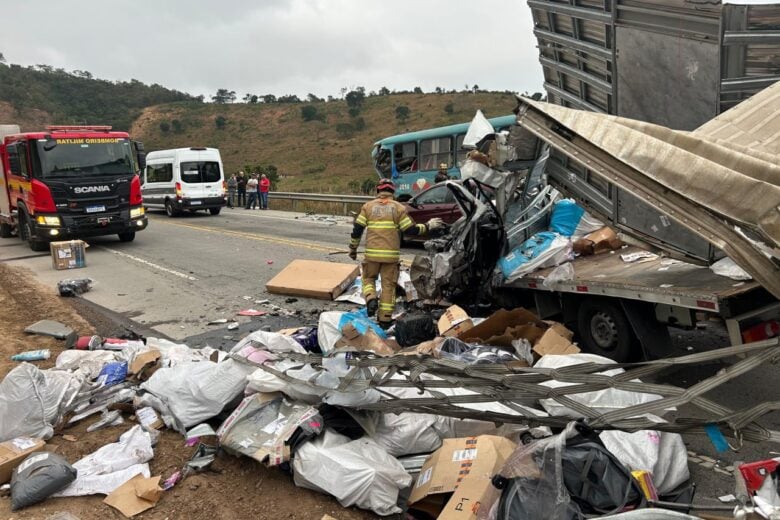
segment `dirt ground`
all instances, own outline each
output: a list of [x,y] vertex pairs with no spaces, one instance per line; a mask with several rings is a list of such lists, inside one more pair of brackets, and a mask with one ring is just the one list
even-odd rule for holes
[[[292,476],[278,469],[269,469],[248,458],[237,458],[221,452],[211,471],[191,476],[165,493],[155,508],[135,517],[139,519],[241,519],[246,518],[320,520],[326,513],[339,520],[376,518],[373,514],[355,508],[343,509],[334,498],[294,486]],[[34,363],[41,368],[53,367],[57,354],[64,349],[64,342],[50,338],[26,335],[22,330],[39,319],[52,319],[68,325],[82,335],[94,333],[108,335],[116,330],[116,325],[102,315],[92,314],[84,305],[72,305],[73,299],[59,297],[54,288],[40,285],[22,269],[0,264],[0,339],[0,378],[4,377],[18,363],[10,361],[10,355],[27,350],[46,348],[52,349],[52,358]],[[9,497],[0,498],[0,519],[46,519],[58,513],[67,512],[81,520],[104,520],[125,518],[119,512],[104,504],[101,496],[50,499],[21,511],[11,512]],[[73,463],[104,445],[118,440],[119,436],[135,424],[125,415],[125,424],[90,433],[85,428],[96,419],[88,418],[62,433],[78,438],[71,443],[58,434],[48,442],[49,449],[57,452]],[[152,475],[161,475],[165,479],[181,467],[196,449],[185,447],[182,435],[167,430],[162,432],[150,465]]]

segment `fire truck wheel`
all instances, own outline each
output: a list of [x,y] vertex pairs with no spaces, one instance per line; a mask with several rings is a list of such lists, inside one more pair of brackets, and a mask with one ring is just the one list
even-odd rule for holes
[[4,223],[0,223],[0,238],[9,238],[13,236],[12,231],[12,227],[10,224]]
[[132,242],[135,238],[136,233],[132,231],[128,232],[120,233],[118,235],[120,241],[123,242]]
[[20,221],[20,238],[27,242],[31,250],[36,252],[40,252],[49,250],[49,245],[47,242],[33,239],[32,227],[28,215],[23,212]]

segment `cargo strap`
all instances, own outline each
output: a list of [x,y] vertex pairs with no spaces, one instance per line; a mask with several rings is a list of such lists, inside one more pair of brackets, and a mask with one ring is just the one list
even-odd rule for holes
[[[604,430],[613,429],[632,431],[647,429],[671,432],[689,432],[703,434],[708,425],[717,425],[725,435],[737,440],[780,442],[780,432],[769,430],[755,423],[761,416],[780,408],[780,401],[765,402],[736,412],[703,396],[715,388],[747,373],[756,367],[780,361],[780,337],[744,345],[733,346],[679,357],[636,363],[586,363],[553,369],[520,366],[516,363],[470,365],[459,361],[418,354],[381,357],[369,352],[350,352],[346,364],[352,368],[340,381],[336,391],[355,393],[374,388],[384,396],[379,402],[361,405],[360,409],[380,411],[386,413],[417,412],[503,423],[561,427],[570,422],[571,418],[538,416],[529,409],[543,399],[550,399],[580,415],[591,428]],[[697,364],[738,357],[736,362],[688,388],[638,381],[670,368]],[[659,399],[602,413],[573,399],[576,395],[611,388],[631,392],[657,394]],[[268,364],[253,363],[233,353],[232,358],[258,367],[287,382],[311,387],[325,393],[333,388],[318,387],[312,382],[294,378]],[[646,418],[646,414],[662,415],[668,410],[686,404],[699,408],[698,417],[677,416],[661,424]],[[323,356],[314,354],[276,353],[276,361],[283,359],[299,363],[291,371],[307,363],[321,369]],[[468,409],[461,405],[497,402],[514,410],[517,414]],[[394,388],[416,388],[423,396],[410,398],[398,398],[391,393]],[[440,389],[458,389],[466,395],[448,395]],[[611,376],[602,373],[620,367],[626,372]],[[569,384],[553,388],[542,384],[553,381]]]

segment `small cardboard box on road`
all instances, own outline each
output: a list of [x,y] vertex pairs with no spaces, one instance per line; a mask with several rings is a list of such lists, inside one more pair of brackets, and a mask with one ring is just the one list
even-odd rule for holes
[[510,440],[499,436],[482,435],[477,437],[446,439],[440,448],[429,457],[423,466],[409,498],[410,510],[422,512],[439,520],[476,520],[481,507],[489,507],[498,497],[500,492],[492,484],[492,477],[499,472],[507,459],[515,450],[516,444]]
[[46,444],[41,438],[19,437],[0,443],[0,485],[4,484],[10,481],[14,469],[31,453],[43,450]]
[[359,265],[353,264],[337,263],[296,259],[289,264],[271,280],[267,282],[266,289],[269,293],[299,296],[332,300],[345,291],[359,275]]
[[55,270],[60,270],[82,268],[86,266],[85,251],[87,244],[81,240],[72,240],[70,241],[59,241],[50,243],[50,248],[52,259],[52,265]]

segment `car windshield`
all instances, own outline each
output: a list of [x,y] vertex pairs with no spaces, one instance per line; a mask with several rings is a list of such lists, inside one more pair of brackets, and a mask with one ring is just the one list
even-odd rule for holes
[[217,182],[221,179],[219,163],[214,161],[196,161],[191,162],[181,162],[181,178],[184,183],[198,183]]
[[128,138],[118,138],[100,137],[98,138],[59,138],[38,141],[37,152],[39,167],[37,172],[41,178],[110,175],[131,174],[135,173],[135,164],[133,158],[132,147]]

